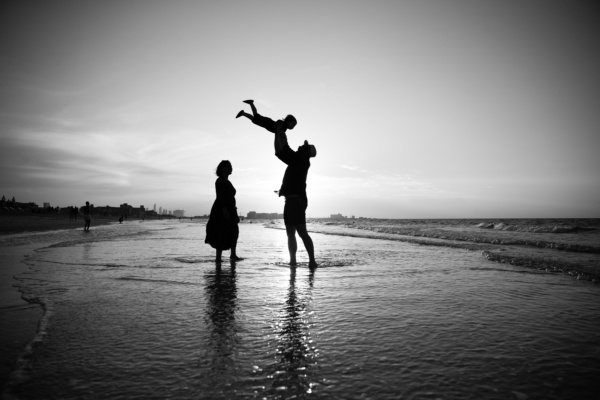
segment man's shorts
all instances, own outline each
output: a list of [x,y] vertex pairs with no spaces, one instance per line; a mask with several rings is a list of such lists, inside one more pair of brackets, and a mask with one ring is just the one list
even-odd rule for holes
[[293,197],[286,196],[284,210],[284,222],[286,226],[306,225],[306,220],[307,197],[303,196],[299,196]]

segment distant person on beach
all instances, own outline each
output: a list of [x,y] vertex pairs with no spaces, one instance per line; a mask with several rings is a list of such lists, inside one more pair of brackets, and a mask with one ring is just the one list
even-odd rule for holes
[[78,213],[77,207],[73,206],[69,206],[69,220],[75,220],[76,222]]
[[123,215],[121,215],[119,219],[119,223],[121,224],[123,220]]
[[306,189],[306,181],[311,158],[316,156],[316,148],[305,140],[303,145],[299,147],[297,151],[293,151],[287,143],[287,141],[282,139],[280,134],[276,134],[275,143],[276,156],[287,165],[279,192],[279,196],[285,196],[284,219],[288,241],[288,246],[290,257],[290,265],[295,267],[296,263],[297,242],[295,234],[297,232],[303,242],[309,257],[309,267],[314,268],[318,266],[315,260],[313,242],[307,231],[306,224],[306,211],[308,203]]
[[218,165],[216,171],[217,179],[215,183],[216,195],[206,227],[206,234],[205,243],[209,244],[216,249],[216,261],[221,262],[222,251],[231,249],[230,259],[234,261],[239,261],[243,259],[236,255],[236,247],[239,234],[239,218],[237,214],[236,202],[235,198],[236,190],[228,178],[232,173],[232,166],[229,161],[223,160]]
[[[279,139],[280,142],[287,144],[286,130],[292,130],[297,124],[297,119],[292,115],[288,115],[282,120],[273,121],[272,119],[263,116],[258,113],[253,100],[246,100],[242,102],[249,104],[252,110],[252,115],[242,110],[237,114],[236,118],[243,116],[247,117],[255,124],[277,135],[281,135]],[[275,146],[277,152],[277,143]]]
[[90,205],[88,201],[86,201],[86,205],[80,208],[84,217],[84,231],[89,231],[90,226],[91,222],[91,209]]

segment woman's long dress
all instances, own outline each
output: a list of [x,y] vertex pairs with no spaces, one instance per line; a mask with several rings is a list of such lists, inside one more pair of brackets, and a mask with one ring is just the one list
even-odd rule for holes
[[[235,198],[236,190],[229,180],[220,177],[215,181],[216,199],[211,209],[209,220],[206,226],[206,236],[205,243],[209,244],[214,248],[218,250],[227,250],[236,245],[239,233],[238,218]],[[225,220],[223,213],[224,206],[226,208],[230,216],[229,220]]]

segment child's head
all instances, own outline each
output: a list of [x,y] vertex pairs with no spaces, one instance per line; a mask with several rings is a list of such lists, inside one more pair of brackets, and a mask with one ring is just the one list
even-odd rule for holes
[[294,128],[297,124],[297,122],[296,118],[292,115],[287,115],[284,120],[287,126],[290,130]]

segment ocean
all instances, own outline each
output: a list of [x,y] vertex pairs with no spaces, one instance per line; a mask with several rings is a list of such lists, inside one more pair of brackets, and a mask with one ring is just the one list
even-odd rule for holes
[[[600,285],[572,275],[491,260],[482,255],[482,240],[456,246],[439,242],[456,239],[413,235],[413,240],[397,240],[408,224],[390,221],[366,224],[317,222],[308,224],[320,268],[309,270],[308,259],[299,239],[298,267],[288,266],[287,242],[281,221],[241,222],[238,253],[245,260],[231,263],[225,251],[223,264],[216,264],[214,250],[204,243],[205,221],[176,220],[135,222],[95,227],[88,233],[78,230],[4,236],[0,245],[39,244],[24,260],[28,269],[14,280],[24,299],[44,309],[37,334],[21,354],[3,394],[5,399],[494,399],[597,399],[597,381],[600,371]],[[445,232],[466,237],[474,232],[484,239],[491,228],[471,221],[453,224]],[[593,248],[585,255],[595,267],[594,230],[580,226],[583,240]],[[419,222],[419,231],[441,231],[437,221]],[[499,253],[519,245],[509,241],[500,244]],[[537,255],[538,249],[525,246],[518,251]],[[537,234],[531,229],[520,229],[528,235]]]

